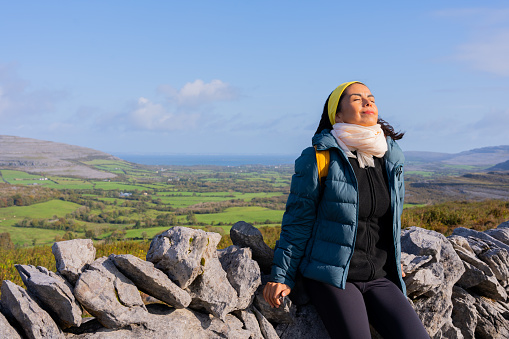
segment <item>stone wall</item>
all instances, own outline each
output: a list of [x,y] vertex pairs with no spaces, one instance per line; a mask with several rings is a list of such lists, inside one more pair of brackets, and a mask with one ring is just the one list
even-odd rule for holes
[[[52,272],[43,267],[18,264],[17,269],[27,289],[4,280],[1,290],[0,338],[227,338],[328,338],[323,325],[298,283],[279,309],[271,308],[262,297],[262,291],[270,270],[273,252],[263,241],[261,233],[250,224],[239,222],[233,226],[230,236],[234,245],[218,251],[219,234],[183,227],[173,227],[153,239],[145,261],[131,255],[113,255],[96,259],[96,252],[90,239],[79,239],[54,243],[52,248],[56,261],[57,272]],[[509,305],[506,300],[509,287],[509,221],[492,230],[482,233],[460,227],[448,238],[436,232],[414,227],[402,231],[402,259],[409,299],[422,320],[431,338],[509,338]],[[84,309],[93,317],[82,317]],[[380,337],[373,331],[374,338]]]

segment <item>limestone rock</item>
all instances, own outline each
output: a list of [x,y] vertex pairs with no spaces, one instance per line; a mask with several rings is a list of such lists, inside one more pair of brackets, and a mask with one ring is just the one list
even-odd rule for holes
[[111,259],[107,257],[101,257],[89,265],[89,270],[95,270],[110,279],[113,283],[120,302],[129,307],[136,306],[145,307],[137,288],[132,282],[119,271]]
[[471,237],[466,238],[475,254],[477,255],[477,257],[487,264],[490,268],[495,276],[502,286],[507,286],[509,281],[509,257],[508,252],[506,249],[498,247],[497,245],[487,240],[482,240]]
[[22,339],[21,335],[19,334],[15,328],[11,326],[11,325],[2,313],[0,313],[0,338],[18,339]]
[[251,335],[251,332],[243,328],[243,323],[239,319],[232,315],[228,313],[223,321],[215,317],[211,318],[210,324],[207,328],[207,330],[222,336],[222,338],[241,339],[250,339]]
[[41,308],[29,295],[24,289],[8,280],[4,280],[1,289],[1,296],[2,308],[12,315],[21,326],[27,337],[32,338],[64,338],[64,334],[57,325],[48,313]]
[[216,323],[212,324],[212,320],[209,315],[194,311],[186,308],[182,309],[174,309],[162,304],[147,305],[150,312],[145,318],[145,324],[141,325],[134,324],[120,329],[110,329],[104,328],[74,335],[68,335],[67,338],[80,339],[138,339],[142,338],[159,339],[177,338],[182,339],[211,338],[230,338],[226,332],[215,332],[219,330],[226,331],[230,328],[227,326],[220,326]]
[[432,338],[435,339],[441,339],[445,338],[450,339],[464,339],[464,337],[460,330],[456,327],[454,325],[451,320],[452,319],[447,319],[442,326],[435,334]]
[[276,327],[276,331],[281,339],[292,339],[296,338],[315,339],[326,339],[330,338],[326,329],[320,317],[312,305],[300,306],[296,314],[295,321],[291,324],[278,324]]
[[258,263],[251,259],[251,250],[248,248],[242,248],[234,245],[222,250],[218,250],[218,257],[224,270],[227,272],[227,278],[231,285],[236,291],[239,299],[237,307],[239,309],[245,309],[251,304],[255,292],[261,283],[261,275]]
[[[403,266],[403,270],[406,274],[405,281],[407,289],[407,295],[412,298],[415,298],[424,295],[433,294],[435,289],[443,282],[443,270],[441,266],[433,265],[433,262],[429,262],[434,259],[434,255],[416,255],[403,252],[401,254],[401,262]],[[439,249],[436,249],[435,256]],[[430,263],[429,266],[425,264]]]
[[403,266],[403,270],[406,274],[405,281],[408,295],[411,299],[423,295],[428,296],[432,296],[443,282],[444,278],[444,268],[441,262],[442,240],[439,233],[422,232],[420,228],[411,228],[402,232],[402,252],[401,257]]
[[82,319],[82,311],[81,307],[77,302],[72,292],[73,287],[65,279],[41,266],[37,267],[30,265],[15,265],[30,295],[34,296],[40,302],[42,307],[49,313],[60,326],[64,328],[72,326],[80,326]]
[[269,247],[264,241],[261,232],[250,224],[243,221],[239,221],[233,225],[230,231],[230,237],[233,244],[242,247],[249,247],[252,251],[253,259],[258,262],[259,265],[262,272],[266,274],[270,273],[274,254],[274,250]]
[[497,226],[497,229],[500,229],[509,228],[509,221],[506,221]]
[[52,250],[56,260],[56,267],[58,272],[74,285],[77,280],[88,264],[92,263],[95,260],[96,250],[91,239],[76,239],[72,240],[64,241],[53,243]]
[[292,323],[295,321],[296,313],[296,306],[292,304],[291,300],[287,297],[284,297],[282,303],[278,308],[272,307],[265,300],[263,296],[263,290],[266,285],[261,285],[258,289],[255,295],[255,299],[253,303],[255,306],[266,319],[272,322],[279,323]]
[[203,270],[203,261],[215,256],[216,247],[221,238],[218,233],[206,232],[186,227],[174,227],[153,238],[147,256],[147,261],[154,263],[155,267],[161,270],[168,275],[170,279],[183,289],[187,288]]
[[[450,322],[453,305],[451,299],[453,286],[460,278],[465,270],[462,262],[456,253],[450,242],[442,235],[436,232],[416,227],[411,227],[402,231],[401,240],[401,248],[402,252],[419,257],[433,256],[434,257],[419,267],[408,275],[405,280],[409,279],[414,285],[412,288],[419,297],[413,300],[414,308],[419,316],[431,338]],[[418,292],[416,276],[419,270],[427,270],[432,277],[430,279],[433,283],[431,289],[427,283],[428,279],[424,279],[422,283],[424,289],[428,291],[424,294]],[[441,279],[441,283],[437,287],[435,284],[435,278]]]
[[469,238],[465,238],[460,236],[451,235],[448,239],[463,262],[465,268],[465,272],[457,283],[461,287],[466,289],[473,288],[480,294],[498,300],[504,300],[507,298],[507,294],[505,290],[499,283],[489,265],[484,262],[477,257],[474,251],[470,246]]
[[243,310],[238,310],[233,312],[243,323],[246,330],[250,331],[250,338],[253,339],[263,339],[263,336],[260,329],[257,318],[256,317],[250,308]]
[[509,338],[509,309],[507,304],[495,301],[482,297],[476,297],[476,301],[474,304],[479,315],[475,332],[475,338],[483,339],[500,338]]
[[117,269],[113,263],[105,257],[97,260],[90,265],[88,270],[82,273],[76,284],[74,292],[75,296],[81,304],[87,311],[98,319],[101,324],[108,328],[118,328],[132,324],[140,324],[144,323],[147,312],[139,293],[135,285],[121,273]]
[[475,298],[463,289],[454,285],[452,299],[453,303],[452,320],[454,325],[459,328],[462,334],[464,339],[475,339],[475,330],[477,326],[478,313],[475,306]]
[[204,309],[208,312],[221,319],[225,319],[226,314],[236,309],[238,304],[238,298],[237,293],[228,281],[226,272],[224,271],[218,258],[208,258],[204,264],[204,272],[196,278],[192,284],[187,289],[192,297],[192,301],[189,307],[200,310]]
[[[177,338],[180,339],[213,338],[248,339],[252,333],[248,330],[243,328],[243,323],[238,319],[230,314],[226,316],[224,321],[210,315],[187,309],[175,309],[163,304],[147,305],[148,311],[145,325],[138,325],[134,324],[120,329],[110,329],[102,328],[69,335],[66,337],[76,339],[101,339],[105,338],[132,339],[146,338],[157,339]],[[256,326],[258,325],[255,318]],[[254,339],[260,338],[252,337]]]
[[463,227],[459,227],[455,229],[454,228],[452,235],[454,235],[461,236],[466,238],[471,237],[476,238],[482,240],[486,240],[494,244],[500,248],[502,248],[509,252],[509,245],[507,245],[500,241],[492,237],[488,234],[484,232],[480,232],[472,229],[468,229]]
[[253,312],[255,315],[258,321],[260,328],[262,334],[265,339],[279,339],[279,337],[276,331],[270,322],[255,308],[253,308]]
[[[505,228],[503,228],[491,229],[483,232],[507,245],[509,245],[509,227]],[[509,221],[508,224],[509,226]]]
[[110,257],[121,272],[125,275],[142,291],[156,298],[169,304],[176,308],[185,308],[190,304],[191,300],[190,294],[180,288],[168,278],[168,276],[158,269],[150,262],[144,261],[130,254],[124,255],[110,255]]

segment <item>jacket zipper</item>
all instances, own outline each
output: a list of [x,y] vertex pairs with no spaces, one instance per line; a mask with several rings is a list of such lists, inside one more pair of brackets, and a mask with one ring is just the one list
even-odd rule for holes
[[372,234],[371,230],[370,221],[375,212],[376,206],[376,200],[373,181],[371,174],[370,168],[367,168],[367,176],[369,184],[370,189],[371,203],[371,210],[369,215],[367,219],[367,226],[366,230],[367,234],[367,260],[369,264],[370,268],[370,273],[369,280],[373,279],[375,275],[375,268],[374,264],[371,259],[372,249],[373,246],[372,241]]

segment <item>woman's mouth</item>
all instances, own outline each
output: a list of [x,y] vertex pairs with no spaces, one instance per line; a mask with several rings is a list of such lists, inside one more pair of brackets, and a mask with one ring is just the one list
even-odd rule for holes
[[372,110],[367,110],[363,112],[366,114],[372,114],[376,113]]

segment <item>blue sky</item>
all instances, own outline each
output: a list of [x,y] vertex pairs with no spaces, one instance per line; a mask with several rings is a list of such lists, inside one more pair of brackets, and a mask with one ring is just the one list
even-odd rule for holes
[[328,94],[343,81],[360,80],[367,84],[376,98],[380,116],[407,134],[400,143],[403,149],[454,153],[474,148],[508,144],[509,108],[509,6],[506,1],[479,1],[427,1],[423,2],[369,1],[252,1],[0,1],[0,134],[13,135],[74,144],[113,153],[228,154],[297,154],[310,144]]

